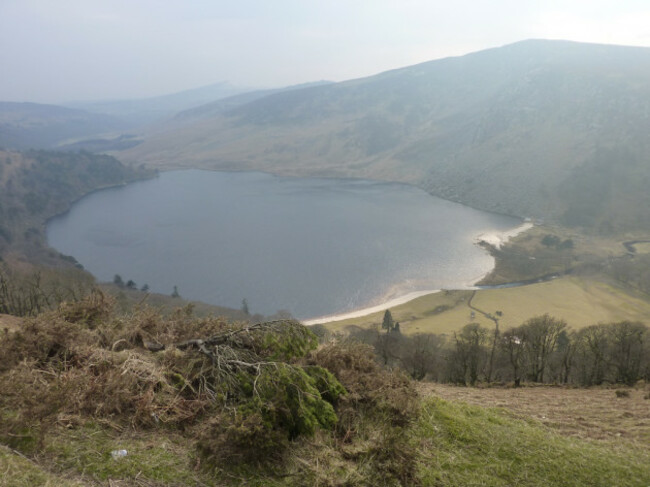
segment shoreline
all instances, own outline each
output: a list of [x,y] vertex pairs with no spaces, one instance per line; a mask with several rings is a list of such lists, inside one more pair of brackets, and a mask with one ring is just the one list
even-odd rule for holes
[[328,323],[366,316],[378,312],[386,310],[388,308],[404,304],[423,296],[440,292],[442,290],[438,289],[439,290],[433,290],[415,291],[399,297],[391,299],[378,305],[368,307],[349,312],[317,318],[305,320],[301,320],[301,323],[306,326]]
[[[352,311],[305,320],[301,320],[301,323],[306,326],[311,326],[319,324],[325,324],[355,318],[359,318],[397,306],[407,303],[421,297],[437,293],[441,291],[441,289],[411,292],[399,297],[390,299],[377,305],[370,306]],[[512,229],[502,232],[493,232],[481,233],[474,238],[475,245],[486,243],[499,248],[510,239],[534,227],[533,222],[525,222]],[[454,290],[462,289],[464,290],[481,289],[474,284],[456,288]],[[473,281],[478,282],[490,273],[494,269],[490,269],[486,274]]]
[[476,244],[486,243],[497,248],[497,249],[514,237],[534,227],[533,222],[523,222],[522,224],[510,230],[503,232],[491,232],[479,234],[475,239]]

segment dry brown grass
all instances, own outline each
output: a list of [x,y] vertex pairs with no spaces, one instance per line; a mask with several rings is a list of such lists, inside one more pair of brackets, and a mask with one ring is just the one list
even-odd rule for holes
[[547,386],[512,388],[470,388],[431,383],[419,383],[419,392],[424,396],[437,396],[446,400],[459,401],[484,407],[496,407],[506,409],[516,417],[523,419],[533,419],[564,435],[595,440],[610,441],[632,444],[650,450],[650,400],[643,398],[648,394],[648,390],[643,388],[629,389],[629,397],[617,397],[616,389],[602,388],[581,389]]
[[19,329],[22,318],[4,314],[0,314],[0,338],[6,332],[3,330],[7,330],[7,332],[13,332]]

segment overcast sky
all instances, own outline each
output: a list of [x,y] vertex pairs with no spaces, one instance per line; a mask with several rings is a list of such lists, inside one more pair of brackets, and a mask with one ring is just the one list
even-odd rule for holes
[[91,100],[154,96],[224,81],[246,87],[276,87],[324,79],[336,81],[371,75],[386,70],[533,38],[564,39],[589,42],[650,46],[650,0],[229,0],[0,0],[0,101],[30,101],[56,103],[73,100]]

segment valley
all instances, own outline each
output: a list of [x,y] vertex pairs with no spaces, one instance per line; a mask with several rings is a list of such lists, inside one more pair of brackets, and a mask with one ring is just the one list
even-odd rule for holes
[[330,177],[353,177],[411,183],[438,196],[485,210],[543,220],[606,235],[648,228],[648,196],[647,133],[650,122],[647,87],[650,79],[650,49],[554,41],[532,40],[461,56],[437,60],[361,79],[276,93],[219,111],[208,111],[180,122],[174,120],[145,136],[141,144],[119,154],[122,159],[162,168],[195,167],[222,170],[259,170],[284,175]]
[[[650,317],[650,49],[563,41],[529,40],[459,56],[448,57],[357,79],[254,90],[222,82],[173,94],[139,99],[77,102],[62,106],[8,102],[0,105],[0,281],[0,486],[49,486],[156,487],[185,485],[352,486],[647,486],[649,482]],[[373,313],[341,319],[294,320],[355,310],[374,302]],[[389,307],[379,299],[441,289]],[[95,205],[78,228],[65,225],[89,201]],[[254,295],[239,281],[238,273],[266,285]],[[526,230],[509,238],[495,236],[524,222]],[[452,207],[459,211],[438,220],[430,218]],[[448,252],[440,261],[429,259],[444,246]],[[80,242],[97,244],[87,255]],[[329,227],[334,215],[344,223]]]

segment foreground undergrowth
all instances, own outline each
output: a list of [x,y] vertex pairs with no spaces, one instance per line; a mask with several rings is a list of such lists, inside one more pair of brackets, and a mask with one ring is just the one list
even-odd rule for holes
[[[101,425],[91,423],[73,428],[59,427],[50,434],[44,450],[32,459],[25,458],[4,447],[0,449],[0,467],[5,474],[0,486],[68,486],[91,485],[136,486],[190,485],[329,486],[339,485],[527,486],[647,486],[650,481],[650,456],[648,451],[564,437],[556,434],[534,422],[515,419],[503,411],[430,398],[424,400],[417,419],[410,430],[408,444],[401,454],[415,460],[417,470],[412,478],[399,480],[381,477],[376,470],[378,466],[388,467],[382,454],[390,451],[389,439],[374,425],[366,424],[354,441],[342,441],[323,431],[312,437],[293,441],[282,474],[248,465],[233,469],[207,471],[197,467],[191,440],[178,433],[168,431],[140,432],[119,432]],[[116,460],[111,457],[110,451],[123,448],[129,452],[127,456]],[[394,469],[403,461],[410,461],[393,453]]]
[[[606,485],[647,486],[650,482],[650,454],[644,449],[561,437],[540,424],[514,418],[506,412],[435,399],[419,399],[412,383],[404,375],[379,368],[370,346],[344,341],[317,344],[314,334],[298,323],[290,320],[262,323],[233,323],[214,318],[195,318],[187,307],[165,318],[146,308],[125,316],[114,312],[111,299],[96,291],[82,301],[62,304],[58,310],[23,320],[15,331],[6,331],[0,339],[0,486],[104,486],[117,487],[257,485],[262,486],[465,486],[477,485],[558,486]],[[126,449],[124,457],[112,455]]]
[[[408,429],[417,411],[417,392],[404,375],[383,370],[377,365],[371,348],[360,344],[335,342],[319,346],[314,334],[295,320],[282,320],[259,323],[235,323],[217,318],[195,318],[187,307],[165,318],[146,308],[125,316],[114,312],[113,300],[96,290],[81,301],[64,303],[56,310],[26,319],[14,330],[0,337],[0,443],[7,447],[1,457],[5,472],[31,472],[28,478],[10,477],[8,485],[63,485],[80,480],[87,485],[167,485],[282,484],[288,479],[308,486],[322,475],[307,468],[299,452],[308,452],[317,443],[316,453],[324,448],[333,456],[322,462],[340,465],[340,473],[328,479],[358,478],[358,482],[382,482],[386,485],[417,485],[414,456],[409,454]],[[114,459],[110,452],[126,449],[126,455]]]

